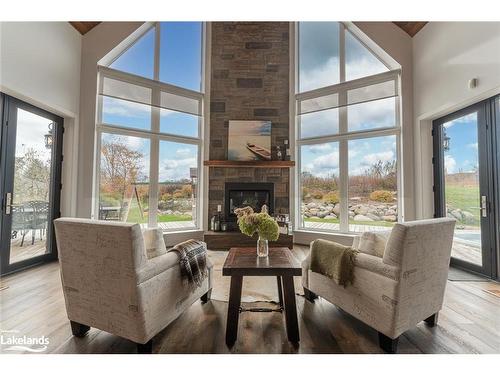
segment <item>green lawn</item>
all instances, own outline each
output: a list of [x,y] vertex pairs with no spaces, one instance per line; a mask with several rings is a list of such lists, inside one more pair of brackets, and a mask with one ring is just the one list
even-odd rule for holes
[[[138,223],[146,223],[148,219],[147,217],[147,213],[144,214],[144,218],[141,217],[138,207],[131,207],[128,215],[127,222]],[[188,215],[177,215],[169,214],[171,215],[164,214],[166,215],[158,215],[158,222],[166,222],[187,221],[191,221],[192,217]]]
[[445,184],[445,194],[446,202],[450,207],[458,208],[464,211],[467,211],[473,214],[479,223],[480,217],[480,208],[479,210],[480,203],[479,199],[480,195],[479,186],[465,186]]

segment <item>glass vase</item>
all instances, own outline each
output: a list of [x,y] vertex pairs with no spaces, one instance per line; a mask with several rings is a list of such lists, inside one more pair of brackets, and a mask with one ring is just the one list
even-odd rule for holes
[[269,252],[269,248],[268,241],[267,239],[262,239],[259,235],[259,237],[257,241],[257,253],[258,257],[267,257]]

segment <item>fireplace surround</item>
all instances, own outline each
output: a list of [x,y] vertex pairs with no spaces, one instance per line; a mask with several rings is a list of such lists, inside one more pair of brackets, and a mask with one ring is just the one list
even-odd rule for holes
[[225,203],[224,208],[224,216],[228,222],[236,222],[236,216],[233,211],[237,208],[248,206],[252,207],[255,212],[260,212],[263,205],[267,206],[270,216],[274,213],[274,183],[254,182],[225,182],[224,199]]

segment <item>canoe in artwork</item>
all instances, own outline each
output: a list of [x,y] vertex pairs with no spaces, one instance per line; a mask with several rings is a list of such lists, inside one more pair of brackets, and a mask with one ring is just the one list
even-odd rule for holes
[[264,160],[271,160],[271,154],[270,150],[260,146],[258,146],[252,143],[248,142],[247,143],[247,149],[249,150],[260,158]]

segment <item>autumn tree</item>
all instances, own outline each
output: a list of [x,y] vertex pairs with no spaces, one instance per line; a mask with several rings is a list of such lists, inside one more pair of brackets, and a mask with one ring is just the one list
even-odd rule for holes
[[28,148],[22,156],[15,156],[15,172],[14,195],[14,201],[19,203],[31,200],[37,200],[48,201],[49,197],[50,175],[50,160],[44,160],[40,152],[32,148]]
[[141,152],[133,150],[125,143],[117,138],[102,143],[101,148],[101,166],[100,170],[101,188],[104,192],[111,193],[122,202],[125,198],[126,191],[129,186],[139,181],[143,176],[140,170],[140,161],[143,156]]

